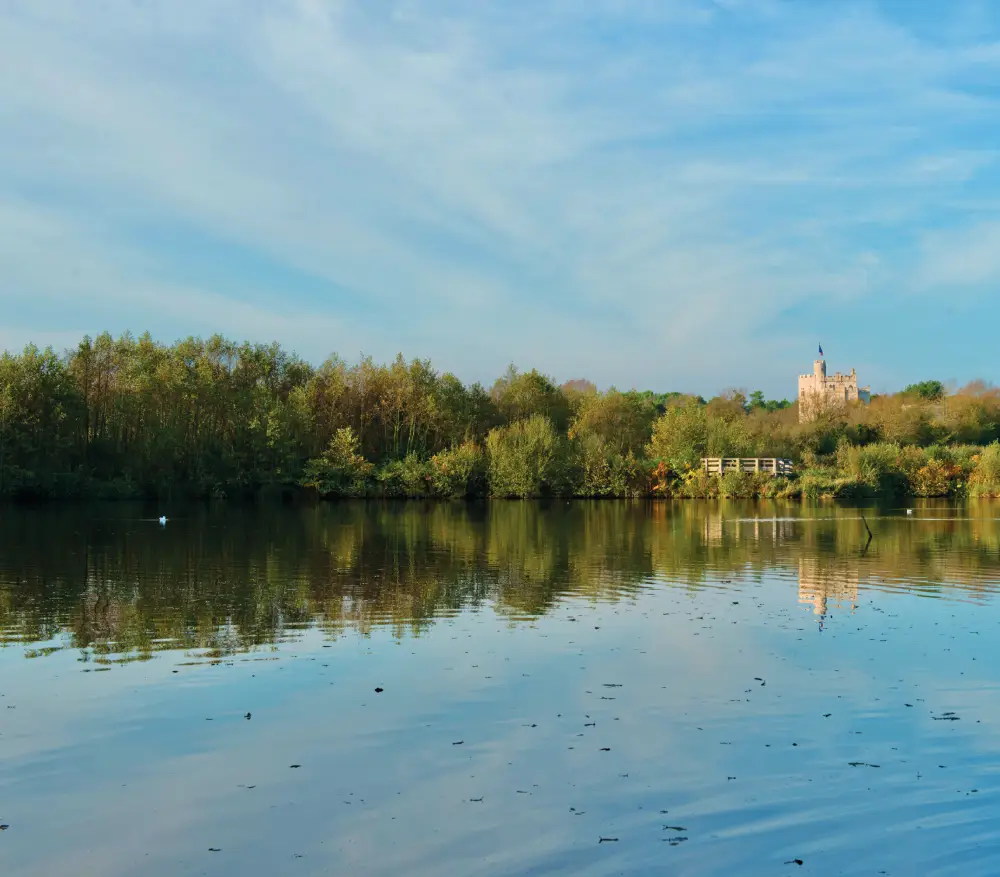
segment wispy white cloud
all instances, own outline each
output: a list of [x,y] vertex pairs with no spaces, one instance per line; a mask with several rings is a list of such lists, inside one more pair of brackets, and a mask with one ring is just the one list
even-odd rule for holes
[[[995,155],[981,134],[994,106],[975,83],[1000,66],[995,42],[967,37],[959,45],[938,45],[869,4],[822,6],[759,2],[606,0],[591,4],[384,0],[363,4],[325,0],[207,0],[198,4],[106,0],[95,8],[64,0],[43,4],[12,0],[0,25],[0,195],[24,221],[0,247],[7,269],[6,303],[86,297],[96,320],[173,336],[185,319],[190,329],[274,337],[316,359],[328,350],[423,354],[469,378],[489,378],[511,359],[565,376],[584,373],[604,383],[675,386],[710,392],[723,385],[770,340],[775,356],[760,364],[755,380],[778,391],[799,369],[792,350],[776,343],[782,314],[810,337],[827,322],[815,301],[855,302],[870,292],[869,255],[877,258],[881,295],[905,297],[931,216],[991,172]],[[211,278],[189,268],[185,247],[167,247],[151,229],[178,229],[219,261]],[[254,282],[237,253],[254,253],[288,270],[288,281]],[[42,329],[38,315],[15,319],[0,341],[12,345]],[[329,285],[329,297],[303,294],[302,275]],[[80,327],[51,316],[52,337]],[[63,255],[54,258],[44,238],[56,229]],[[944,280],[925,270],[925,285]]]

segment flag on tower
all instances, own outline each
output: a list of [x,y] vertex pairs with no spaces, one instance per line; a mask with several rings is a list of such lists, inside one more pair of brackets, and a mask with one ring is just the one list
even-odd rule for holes
[[822,358],[823,354],[824,356],[822,346],[820,343],[819,348],[819,354]]

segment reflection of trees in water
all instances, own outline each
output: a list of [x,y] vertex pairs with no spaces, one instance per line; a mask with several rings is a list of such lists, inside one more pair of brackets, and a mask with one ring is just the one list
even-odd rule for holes
[[44,642],[63,633],[74,648],[90,648],[97,661],[117,656],[145,657],[162,648],[205,649],[217,656],[276,642],[313,623],[331,634],[388,626],[399,636],[419,633],[437,616],[488,603],[512,619],[542,615],[564,594],[604,601],[635,594],[653,579],[695,589],[722,579],[776,575],[798,581],[799,597],[825,612],[829,602],[856,603],[858,591],[873,585],[988,593],[1000,578],[1000,525],[990,505],[968,506],[969,519],[928,521],[900,516],[873,522],[877,537],[865,553],[865,527],[856,511],[826,505],[809,518],[800,506],[727,502],[597,502],[562,503],[351,503],[310,507],[199,508],[161,528],[151,522],[121,519],[122,507],[101,510],[104,518],[80,507],[0,511],[0,635],[5,641]]

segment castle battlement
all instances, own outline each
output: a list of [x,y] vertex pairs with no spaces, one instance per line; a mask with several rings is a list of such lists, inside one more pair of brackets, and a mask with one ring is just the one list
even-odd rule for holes
[[[838,372],[834,374],[825,376],[827,381],[842,382],[856,381],[856,375],[853,373],[845,375]],[[802,375],[799,375],[799,379],[810,379],[815,376],[812,374],[806,374]]]

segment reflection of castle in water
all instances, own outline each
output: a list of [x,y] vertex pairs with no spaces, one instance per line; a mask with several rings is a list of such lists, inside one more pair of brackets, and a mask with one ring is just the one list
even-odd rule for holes
[[857,606],[860,579],[858,567],[851,569],[845,564],[832,564],[828,562],[822,566],[819,559],[814,557],[801,557],[799,561],[799,603],[812,605],[814,614],[821,617],[821,624],[831,608],[854,610]]

